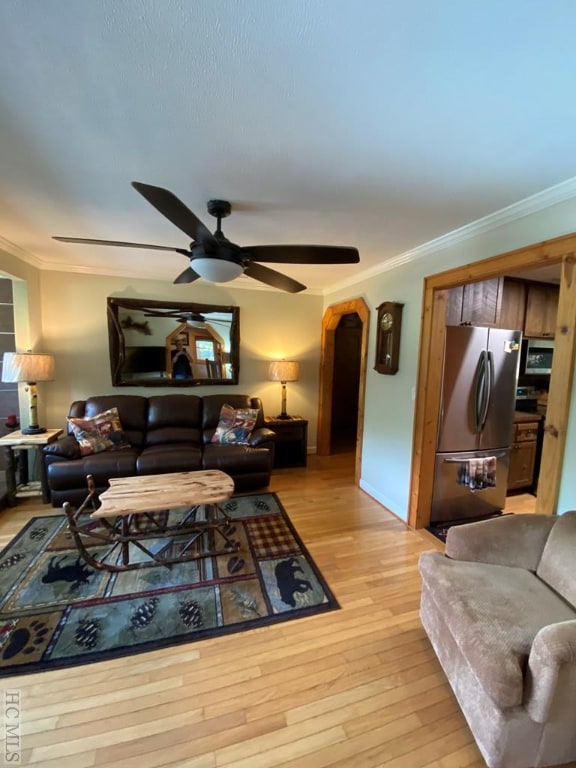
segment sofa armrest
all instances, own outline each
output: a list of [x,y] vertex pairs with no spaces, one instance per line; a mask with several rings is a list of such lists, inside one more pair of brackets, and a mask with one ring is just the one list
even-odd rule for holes
[[543,723],[552,718],[564,719],[569,712],[571,717],[576,709],[576,619],[549,625],[541,629],[535,637],[528,660],[525,706],[530,716],[535,722]]
[[446,541],[446,555],[452,559],[472,561],[515,567],[536,571],[550,531],[557,518],[553,516],[528,514],[514,514],[483,521],[450,527]]
[[68,435],[43,447],[43,454],[46,456],[58,456],[67,459],[74,459],[81,458],[81,452],[79,444],[74,435]]
[[276,437],[276,433],[268,428],[259,428],[254,430],[253,430],[249,438],[249,445],[252,447],[256,447],[266,442],[274,442]]

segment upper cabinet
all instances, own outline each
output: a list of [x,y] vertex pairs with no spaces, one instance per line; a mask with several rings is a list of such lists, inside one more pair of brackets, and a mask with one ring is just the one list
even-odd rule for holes
[[528,337],[540,337],[547,338],[554,337],[558,307],[559,289],[555,286],[536,283],[528,283],[524,335]]
[[482,326],[498,326],[502,296],[502,279],[496,278],[489,280],[472,283],[450,289],[448,296],[446,325],[468,324]]
[[446,318],[446,325],[468,324],[523,331],[523,336],[538,338],[550,338],[554,336],[558,304],[559,288],[553,285],[505,277],[487,280],[453,288],[448,291]]
[[503,284],[501,310],[498,325],[499,328],[524,331],[525,323],[526,301],[526,282],[510,278],[503,278]]

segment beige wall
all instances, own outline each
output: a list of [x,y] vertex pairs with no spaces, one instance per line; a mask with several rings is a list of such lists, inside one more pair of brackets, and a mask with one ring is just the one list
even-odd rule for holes
[[[46,424],[63,427],[70,402],[91,395],[117,392],[149,395],[183,391],[199,395],[221,392],[237,392],[262,397],[265,415],[275,415],[281,410],[281,384],[267,381],[268,362],[283,357],[300,360],[300,381],[288,384],[288,411],[310,419],[310,447],[315,446],[322,297],[309,295],[292,295],[271,291],[243,289],[205,284],[178,286],[165,282],[43,271],[40,278],[43,339],[43,350],[55,354],[56,382],[39,384],[39,397],[46,406]],[[185,301],[238,306],[240,310],[240,373],[238,386],[201,386],[188,389],[127,387],[112,388],[110,375],[106,302],[108,296],[129,298]]]

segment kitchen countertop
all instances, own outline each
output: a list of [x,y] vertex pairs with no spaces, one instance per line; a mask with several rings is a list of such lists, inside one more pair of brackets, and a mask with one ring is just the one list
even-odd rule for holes
[[514,413],[514,423],[518,423],[539,422],[543,418],[542,414],[516,411]]

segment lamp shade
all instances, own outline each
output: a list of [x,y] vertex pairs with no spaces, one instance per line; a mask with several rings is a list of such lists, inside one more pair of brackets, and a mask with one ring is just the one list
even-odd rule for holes
[[201,277],[209,281],[218,283],[231,281],[237,278],[243,273],[244,269],[240,263],[226,259],[197,257],[191,260],[191,268]]
[[50,381],[54,379],[54,358],[50,354],[29,352],[23,353],[16,353],[8,352],[3,355],[2,377],[2,381],[8,383],[24,382],[33,383],[40,381]]
[[269,380],[282,382],[297,381],[299,372],[299,363],[295,361],[290,361],[282,360],[270,363],[269,372]]

